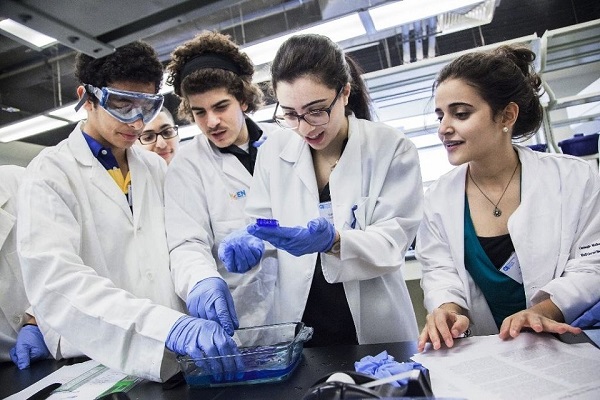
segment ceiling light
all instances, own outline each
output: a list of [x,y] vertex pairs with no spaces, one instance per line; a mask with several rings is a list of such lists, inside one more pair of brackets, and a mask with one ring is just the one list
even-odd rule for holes
[[465,7],[471,6],[485,2],[485,0],[403,0],[377,7],[372,8],[368,10],[375,27],[378,31],[407,24],[411,22],[422,20]]
[[79,111],[74,110],[77,103],[75,102],[55,110],[48,112],[49,115],[62,119],[70,121],[71,123],[78,122],[86,118],[86,113],[84,108],[80,108]]
[[21,139],[30,136],[50,130],[65,126],[69,124],[69,122],[63,120],[41,115],[11,124],[4,127],[0,128],[0,142],[8,142]]
[[365,35],[366,31],[358,14],[354,13],[347,16],[315,25],[311,27],[304,29],[253,45],[242,48],[252,60],[255,65],[259,65],[271,62],[282,43],[292,36],[300,34],[311,33],[319,34],[327,36],[334,42],[339,42],[356,37]]
[[51,45],[58,43],[56,39],[43,34],[28,27],[18,23],[10,19],[5,19],[0,22],[0,30],[7,34],[9,37],[35,49],[40,50]]

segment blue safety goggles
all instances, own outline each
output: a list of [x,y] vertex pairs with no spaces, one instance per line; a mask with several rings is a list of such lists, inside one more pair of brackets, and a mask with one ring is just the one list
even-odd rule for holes
[[93,94],[99,101],[99,105],[118,121],[125,123],[131,123],[141,119],[146,124],[153,120],[159,113],[162,107],[164,99],[163,95],[159,94],[151,94],[138,92],[119,90],[107,87],[98,88],[88,84],[83,84],[86,92],[75,108],[77,112],[88,98],[88,96]]

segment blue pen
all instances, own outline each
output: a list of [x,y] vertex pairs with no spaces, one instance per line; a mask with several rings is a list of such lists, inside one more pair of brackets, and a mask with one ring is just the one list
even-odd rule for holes
[[350,225],[352,229],[355,229],[356,223],[356,218],[355,211],[356,211],[358,207],[355,203],[355,205],[353,205],[351,209],[352,215],[352,221]]

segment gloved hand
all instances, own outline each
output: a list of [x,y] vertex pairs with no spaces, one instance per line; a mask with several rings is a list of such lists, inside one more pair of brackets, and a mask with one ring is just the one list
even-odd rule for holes
[[190,316],[211,320],[219,323],[228,334],[232,336],[235,329],[239,328],[239,322],[234,305],[233,299],[226,283],[223,279],[216,277],[210,277],[198,282],[189,293],[187,297],[186,303]]
[[259,147],[266,141],[267,137],[264,133],[258,140],[252,143],[253,147],[257,148]]
[[218,253],[219,259],[223,262],[225,267],[229,272],[238,273],[245,273],[258,264],[264,252],[265,247],[263,241],[251,235],[244,228],[233,232],[223,239],[219,246]]
[[[365,356],[359,361],[355,362],[355,371],[366,374],[378,379],[386,378],[391,376],[410,371],[414,369],[425,370],[425,369],[420,363],[412,362],[406,362],[400,363],[395,361],[394,357],[390,355],[385,350],[376,356]],[[408,384],[408,379],[403,379],[405,380],[393,381],[391,384],[398,387]]]
[[284,250],[295,256],[301,256],[307,254],[318,252],[325,252],[332,248],[335,238],[335,227],[324,218],[320,217],[309,221],[306,228],[300,227],[262,227],[255,224],[247,227],[248,233],[269,242],[276,247]]
[[37,325],[25,325],[19,331],[16,344],[9,352],[11,359],[18,367],[21,370],[29,367],[32,361],[49,358],[50,353],[44,341],[42,333]]
[[582,328],[582,329],[600,326],[600,301],[587,310],[581,315],[577,318],[571,323],[572,326]]
[[226,379],[231,379],[235,376],[235,372],[242,369],[243,364],[239,357],[226,357],[215,359],[210,357],[215,357],[231,355],[239,355],[239,351],[235,342],[221,327],[217,322],[188,316],[181,316],[173,326],[170,331],[165,342],[165,347],[170,350],[180,355],[187,355],[193,359],[197,365],[208,371],[219,380],[225,372]]

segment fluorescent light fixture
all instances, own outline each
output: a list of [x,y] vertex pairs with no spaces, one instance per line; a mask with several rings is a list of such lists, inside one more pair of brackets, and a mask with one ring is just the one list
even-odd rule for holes
[[437,116],[433,113],[424,115],[420,115],[385,121],[381,121],[393,127],[401,129],[405,131],[416,130],[425,130],[430,129],[433,125],[434,133],[437,131]]
[[14,39],[19,41],[29,46],[33,45],[37,49],[41,49],[57,43],[56,39],[43,34],[26,26],[9,19],[0,20],[0,29]]
[[314,33],[328,36],[333,42],[339,42],[356,37],[365,35],[366,31],[358,14],[354,13],[344,17],[332,20],[304,29],[256,44],[244,48],[244,50],[251,59],[255,65],[259,65],[271,62],[282,43],[290,37],[295,35],[307,33]]
[[8,125],[0,129],[0,142],[4,142],[4,143],[17,140],[60,127],[68,125],[69,122],[41,115]]
[[73,103],[57,109],[52,111],[48,112],[49,115],[66,120],[72,122],[79,122],[87,117],[86,113],[83,107],[78,110],[80,111],[75,111],[75,107],[77,103]]
[[471,6],[485,2],[485,0],[403,0],[369,9],[369,13],[374,24],[376,30],[380,31],[386,29],[407,24],[411,22],[422,20],[465,7]]

